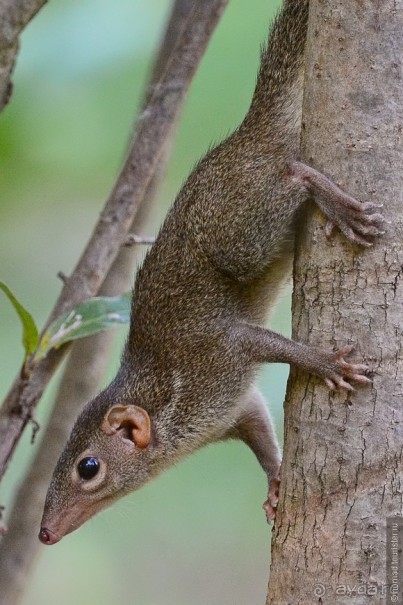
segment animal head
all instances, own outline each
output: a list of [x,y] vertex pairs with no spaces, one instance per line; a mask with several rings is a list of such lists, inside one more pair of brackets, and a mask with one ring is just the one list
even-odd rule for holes
[[139,406],[128,403],[110,405],[110,394],[107,390],[87,405],[77,420],[70,437],[57,463],[47,494],[39,538],[45,544],[53,544],[59,541],[62,537],[78,528],[87,520],[125,494],[142,486],[151,478],[152,459],[155,448],[153,429],[150,417],[146,410]]

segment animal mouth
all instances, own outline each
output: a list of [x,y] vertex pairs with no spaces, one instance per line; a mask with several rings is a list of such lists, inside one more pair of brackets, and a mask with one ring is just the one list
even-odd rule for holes
[[44,514],[40,530],[38,536],[39,540],[45,545],[53,545],[60,541],[63,537],[77,529],[98,512],[112,504],[116,497],[107,496],[91,505],[80,503],[75,505],[68,510],[60,512],[56,515],[50,515]]
[[51,545],[57,543],[62,538],[59,536],[54,532],[50,530],[45,527],[41,527],[38,537],[41,542],[46,545]]
[[38,536],[39,540],[46,545],[53,545],[60,541],[63,537],[77,529],[103,507],[102,503],[98,503],[98,506],[93,506],[84,510],[80,507],[75,507],[51,519],[47,519],[44,517]]

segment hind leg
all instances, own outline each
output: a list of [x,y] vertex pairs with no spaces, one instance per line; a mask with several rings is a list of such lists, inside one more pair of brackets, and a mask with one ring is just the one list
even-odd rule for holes
[[264,505],[264,508],[269,522],[274,519],[278,500],[278,492],[280,481],[280,473],[281,457],[280,450],[271,418],[266,407],[265,401],[257,387],[253,386],[248,392],[242,404],[241,410],[235,426],[227,433],[226,437],[241,439],[253,451],[267,476],[269,488],[268,489],[268,497]]

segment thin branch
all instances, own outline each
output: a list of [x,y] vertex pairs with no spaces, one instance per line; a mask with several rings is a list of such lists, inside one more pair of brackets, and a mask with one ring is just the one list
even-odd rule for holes
[[0,112],[10,100],[12,89],[11,75],[16,61],[16,57],[19,49],[19,36],[25,27],[41,8],[45,4],[47,0],[0,0]]
[[5,535],[7,532],[7,528],[3,522],[4,506],[0,506],[0,536]]
[[145,244],[149,245],[154,243],[155,242],[155,238],[153,237],[139,236],[134,233],[129,233],[124,243],[124,246],[129,247],[140,244]]
[[51,315],[51,320],[95,294],[99,288],[120,247],[124,240],[156,167],[165,141],[176,118],[177,112],[225,5],[228,0],[206,0],[195,5],[181,34],[170,61],[150,100],[138,121],[134,141],[126,161],[85,250],[74,272],[62,292]]
[[[2,603],[9,605],[16,605],[26,589],[30,574],[38,558],[39,543],[37,533],[47,488],[54,465],[67,438],[74,420],[84,403],[93,397],[99,389],[104,378],[111,348],[115,340],[115,331],[106,331],[73,344],[59,387],[52,413],[38,449],[17,492],[8,522],[7,533],[0,542],[0,584],[2,588]],[[196,0],[175,0],[169,21],[155,61],[145,96],[144,105],[168,61],[180,32]],[[136,253],[123,248],[114,262],[99,293],[106,296],[112,296],[128,289],[132,280],[133,271],[136,260]],[[170,155],[175,128],[173,129],[162,154],[158,168],[148,188],[147,193],[137,213],[131,229],[136,232],[142,231],[147,220]],[[0,536],[1,532],[1,507],[0,509]]]
[[[2,605],[15,605],[20,602],[21,594],[29,583],[29,573],[38,557],[38,549],[39,541],[37,536],[41,510],[54,463],[57,459],[64,441],[67,427],[71,427],[79,406],[85,402],[87,396],[91,397],[99,387],[99,376],[105,372],[108,360],[109,345],[112,338],[112,331],[108,331],[105,339],[99,335],[76,342],[68,359],[64,374],[57,395],[57,404],[26,476],[18,489],[11,513],[7,515],[7,530],[0,542],[0,580],[1,592],[0,601]],[[97,347],[95,357],[93,347]],[[85,366],[85,379],[82,373]]]
[[[126,237],[131,224],[152,177],[168,136],[190,83],[216,25],[226,5],[228,0],[206,0],[195,5],[191,15],[182,31],[169,63],[145,110],[140,117],[132,146],[124,166],[84,252],[76,268],[65,285],[48,321],[96,294]],[[24,428],[51,377],[62,360],[68,345],[50,353],[36,365],[28,368],[30,376],[16,379],[0,410],[0,479],[4,473]]]

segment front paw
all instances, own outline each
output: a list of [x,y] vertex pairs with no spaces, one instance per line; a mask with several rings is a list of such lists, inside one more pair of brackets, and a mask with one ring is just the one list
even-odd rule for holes
[[330,356],[329,370],[323,377],[330,390],[344,389],[350,391],[354,391],[354,389],[350,382],[351,381],[363,384],[373,383],[372,381],[367,375],[370,369],[366,364],[356,364],[347,362],[344,357],[348,355],[354,350],[354,345],[344,347]]

